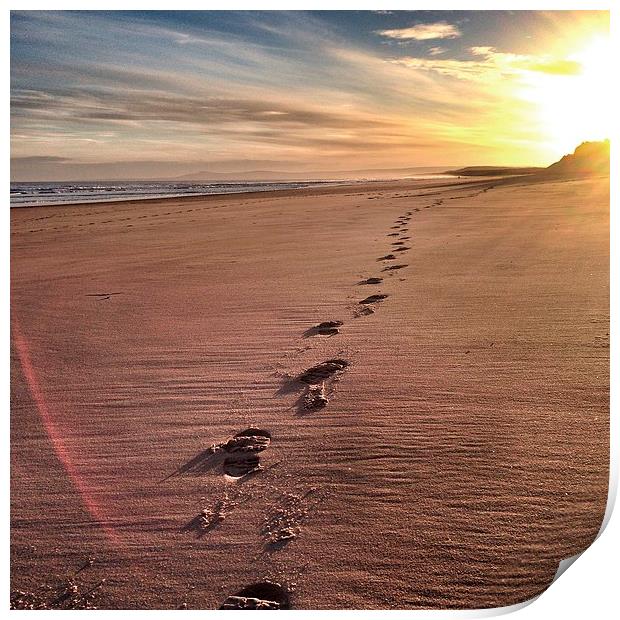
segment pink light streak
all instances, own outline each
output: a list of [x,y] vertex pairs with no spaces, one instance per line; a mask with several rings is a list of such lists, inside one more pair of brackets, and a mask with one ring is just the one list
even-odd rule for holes
[[31,361],[28,343],[22,333],[17,319],[13,317],[12,324],[13,340],[23,374],[34,402],[42,424],[49,438],[54,451],[72,483],[79,494],[82,502],[94,521],[98,523],[110,541],[116,544],[120,541],[118,535],[106,520],[99,507],[92,497],[90,491],[78,471],[72,460],[68,450],[63,441],[61,432],[57,429],[38,382],[34,368]]

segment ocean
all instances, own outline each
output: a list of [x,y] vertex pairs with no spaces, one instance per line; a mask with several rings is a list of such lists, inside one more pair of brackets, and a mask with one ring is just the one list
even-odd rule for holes
[[[262,182],[258,181],[213,183],[203,182],[157,182],[151,181],[129,182],[124,181],[108,182],[13,182],[10,185],[10,207],[43,206],[61,204],[103,202],[168,197],[176,197],[295,189],[348,184],[389,179],[378,179],[354,180],[340,179],[338,180],[319,180],[280,182]],[[455,178],[451,175],[429,173],[404,177],[402,179],[438,179]]]
[[133,199],[142,199],[164,197],[175,197],[199,195],[222,194],[304,188],[339,184],[352,182],[352,181],[335,181],[275,182],[239,182],[217,183],[183,182],[84,182],[77,183],[65,182],[13,182],[10,186],[10,207],[41,206],[59,204],[103,202]]

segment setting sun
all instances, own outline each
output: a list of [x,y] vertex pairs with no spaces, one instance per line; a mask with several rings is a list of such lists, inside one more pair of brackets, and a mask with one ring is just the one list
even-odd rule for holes
[[565,72],[552,73],[528,72],[523,97],[534,104],[538,123],[541,129],[541,149],[549,152],[553,158],[570,151],[578,144],[587,140],[601,140],[607,137],[611,113],[609,97],[607,93],[609,77],[607,66],[609,55],[609,42],[607,37],[598,34],[577,51],[567,55],[564,62]]

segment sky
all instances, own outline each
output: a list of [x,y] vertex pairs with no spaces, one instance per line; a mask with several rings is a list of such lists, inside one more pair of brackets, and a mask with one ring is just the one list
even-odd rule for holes
[[11,16],[11,176],[13,180],[72,180],[170,178],[198,171],[221,173],[267,170],[301,172],[434,166],[495,165],[548,165],[586,140],[605,139],[610,114],[608,33],[609,13],[601,11],[229,11],[121,11],[12,11]]

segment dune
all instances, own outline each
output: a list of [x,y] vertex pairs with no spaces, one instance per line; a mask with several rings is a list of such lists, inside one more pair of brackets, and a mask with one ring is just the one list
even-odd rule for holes
[[473,608],[510,605],[533,597],[550,585],[560,560],[586,549],[601,526],[607,495],[609,444],[609,181],[590,179],[513,184],[400,182],[286,192],[11,210],[11,585],[15,606],[126,609],[223,608],[364,609]]
[[600,141],[584,142],[578,146],[572,154],[566,155],[545,170],[548,175],[573,177],[578,176],[609,176],[610,168],[610,140]]

